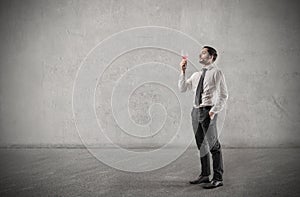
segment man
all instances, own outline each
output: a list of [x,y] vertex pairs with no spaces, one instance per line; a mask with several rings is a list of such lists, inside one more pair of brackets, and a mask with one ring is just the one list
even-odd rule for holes
[[[201,173],[197,179],[189,182],[192,184],[208,183],[202,186],[207,189],[223,186],[223,166],[221,146],[218,138],[217,129],[217,125],[216,123],[218,114],[224,107],[228,98],[228,93],[223,73],[214,63],[217,58],[217,51],[213,48],[209,46],[204,46],[201,51],[199,57],[200,58],[199,63],[202,64],[202,69],[198,72],[193,73],[191,77],[186,80],[185,75],[187,60],[183,59],[180,64],[181,68],[181,72],[178,84],[180,92],[184,92],[191,89],[194,93],[194,97],[193,108],[191,113],[192,119],[192,124],[195,136],[197,147],[200,152]],[[210,162],[209,151],[212,155],[213,163],[213,177],[211,181],[209,180],[210,172]]]

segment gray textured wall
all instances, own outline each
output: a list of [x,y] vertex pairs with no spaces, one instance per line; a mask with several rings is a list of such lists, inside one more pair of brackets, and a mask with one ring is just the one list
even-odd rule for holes
[[[90,50],[100,42],[113,34],[129,28],[145,26],[159,26],[171,28],[185,33],[197,40],[201,44],[213,45],[218,51],[220,56],[217,63],[225,74],[229,92],[229,97],[226,113],[226,118],[220,139],[224,145],[236,147],[296,146],[300,144],[299,126],[300,106],[299,92],[300,72],[299,66],[300,58],[299,52],[300,16],[298,1],[224,0],[159,1],[161,0],[109,1],[54,1],[46,0],[4,1],[0,2],[1,45],[0,51],[0,146],[15,144],[81,144],[74,122],[72,107],[72,91],[77,72]],[[96,91],[95,112],[104,131],[114,143],[121,145],[146,145],[163,144],[173,137],[184,140],[192,137],[190,114],[192,98],[190,93],[182,94],[176,89],[179,70],[180,56],[169,51],[155,48],[143,48],[120,55],[109,66],[101,64],[95,53],[88,57],[85,63],[99,65]],[[117,118],[112,115],[111,100],[122,98],[122,91],[112,99],[112,89],[122,84],[115,82],[126,73],[125,80],[160,77],[157,73],[164,73],[166,86],[157,83],[143,84],[134,90],[129,98],[125,98],[129,106],[113,106],[122,112]],[[81,135],[89,139],[91,143],[104,144],[105,140],[97,135],[97,129],[80,130]],[[75,115],[89,126],[90,117],[78,117],[77,113],[86,109],[84,105],[78,107],[83,96],[78,93],[75,99],[77,103]],[[130,45],[133,41],[117,38],[111,42],[116,45],[120,39],[122,44],[112,46],[122,51],[123,46]],[[142,68],[128,71],[132,66],[149,62],[157,62],[148,65],[146,74]],[[185,41],[170,39],[167,43],[179,50]],[[146,137],[150,133],[162,124],[161,120],[165,120],[162,130],[154,136]],[[127,131],[146,138],[131,137],[122,131],[120,124],[125,125]],[[200,47],[190,53],[191,59],[196,58]],[[190,66],[188,71],[189,75],[200,66],[196,63],[194,67]],[[147,30],[144,38],[139,37],[140,42],[152,36]],[[157,37],[156,42],[163,43],[168,37]],[[178,114],[181,109],[184,113],[181,120]],[[183,104],[179,109],[177,96]],[[130,119],[137,124],[132,125],[128,123]],[[181,133],[174,132],[180,126]],[[160,67],[158,63],[170,65]],[[147,125],[152,117],[153,124]],[[130,87],[125,85],[122,90]],[[88,78],[89,76],[78,73]]]

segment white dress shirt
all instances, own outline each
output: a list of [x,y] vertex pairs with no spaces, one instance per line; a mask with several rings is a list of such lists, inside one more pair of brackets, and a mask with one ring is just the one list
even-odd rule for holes
[[196,108],[207,106],[213,106],[210,111],[215,113],[215,114],[221,111],[224,107],[228,98],[228,94],[227,87],[226,85],[224,76],[221,70],[214,64],[209,65],[201,68],[205,68],[207,69],[203,83],[202,103],[201,104],[197,106],[195,103],[195,99],[197,87],[201,76],[203,71],[196,72],[191,75],[191,77],[186,80],[185,78],[185,74],[181,73],[179,78],[178,87],[181,93],[182,92],[186,92],[186,90],[192,90],[194,93],[193,102],[193,106]]

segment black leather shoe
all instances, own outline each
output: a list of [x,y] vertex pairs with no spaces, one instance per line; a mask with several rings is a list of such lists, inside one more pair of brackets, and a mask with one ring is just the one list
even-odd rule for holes
[[211,189],[216,188],[222,186],[223,186],[223,182],[222,181],[212,180],[211,182],[203,186],[203,188],[207,189]]
[[211,182],[209,180],[209,177],[208,176],[204,176],[200,175],[196,180],[190,181],[188,182],[191,184],[196,184],[207,183]]

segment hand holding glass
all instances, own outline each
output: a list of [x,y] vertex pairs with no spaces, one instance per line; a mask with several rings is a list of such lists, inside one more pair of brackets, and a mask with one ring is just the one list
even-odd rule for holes
[[187,65],[188,55],[187,51],[183,50],[181,50],[181,58],[182,56],[181,67],[182,70],[185,74],[186,67]]

